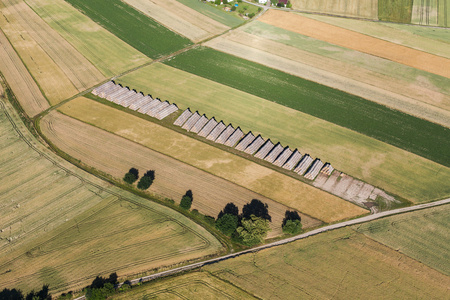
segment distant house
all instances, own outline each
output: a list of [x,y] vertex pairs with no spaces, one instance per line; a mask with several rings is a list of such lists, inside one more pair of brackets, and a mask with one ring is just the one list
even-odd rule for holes
[[268,0],[259,0],[259,4],[266,4]]

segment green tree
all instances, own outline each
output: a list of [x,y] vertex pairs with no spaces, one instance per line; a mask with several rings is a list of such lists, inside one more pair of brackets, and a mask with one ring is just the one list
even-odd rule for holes
[[238,225],[238,218],[236,215],[228,214],[229,213],[225,214],[217,220],[215,224],[216,228],[220,230],[223,233],[228,236],[230,236],[235,232]]
[[282,225],[282,229],[284,233],[293,234],[297,234],[301,232],[302,230],[301,218],[298,213],[297,211],[291,211],[287,210],[285,213],[285,217],[283,220]]
[[241,224],[236,230],[240,240],[244,245],[251,246],[262,243],[270,230],[269,221],[265,219],[251,215],[250,219],[242,219]]
[[139,177],[139,173],[137,169],[135,168],[131,168],[125,175],[123,179],[126,182],[130,184],[133,184]]
[[223,5],[228,4],[228,0],[222,0],[222,3],[225,4]]
[[155,171],[151,170],[149,171],[147,171],[138,183],[137,187],[142,190],[145,190],[149,188],[152,184],[155,178]]
[[215,0],[215,4],[218,5],[222,4],[221,3],[221,0]]
[[252,13],[248,14],[249,19],[250,18],[253,18],[255,15],[255,13]]
[[192,202],[192,198],[189,198],[191,197],[184,195],[186,196],[183,196],[180,203],[180,207],[186,210],[189,210],[191,208]]

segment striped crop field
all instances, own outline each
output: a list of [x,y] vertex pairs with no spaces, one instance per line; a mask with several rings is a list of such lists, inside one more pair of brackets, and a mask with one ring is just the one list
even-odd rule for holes
[[[339,170],[415,202],[420,202],[443,198],[450,195],[450,189],[447,183],[450,179],[450,169],[401,149],[296,110],[255,96],[199,76],[158,63],[144,68],[117,79],[121,83],[161,98],[175,102],[182,109],[190,108],[227,123],[232,123],[235,127],[239,126],[245,131],[251,130],[275,141],[298,149],[302,153],[309,153],[330,162]],[[273,89],[280,91],[275,99],[279,100],[281,93],[286,89]]]
[[38,289],[44,284],[49,284],[54,293],[83,288],[99,274],[107,275],[115,271],[121,276],[139,273],[218,253],[222,248],[221,244],[207,231],[177,212],[119,189],[77,168],[50,152],[29,133],[17,115],[9,105],[1,99],[0,106],[0,172],[4,183],[0,188],[0,270],[0,288],[19,288],[26,292]]
[[[203,214],[216,217],[228,202],[232,202],[241,209],[247,203],[254,199],[258,199],[268,204],[269,213],[272,217],[271,230],[268,236],[275,237],[282,233],[281,226],[285,213],[289,208],[263,196],[223,179],[203,171],[126,139],[93,126],[86,124],[54,111],[44,117],[40,123],[41,131],[52,144],[71,156],[85,164],[114,177],[118,180],[122,179],[124,174],[132,165],[142,170],[155,170],[157,178],[148,191],[162,197],[171,198],[178,204],[188,189],[193,192],[195,200],[192,205],[192,209],[196,209]],[[319,226],[321,222],[310,217],[302,214],[302,228],[309,228]]]
[[179,298],[186,299],[257,299],[251,294],[243,290],[238,288],[231,284],[219,279],[212,275],[205,272],[194,272],[180,276],[179,276],[148,283],[139,287],[135,287],[127,292],[122,294],[114,295],[111,299],[121,299],[125,300],[136,299],[152,299],[150,298],[167,299]]
[[371,19],[375,20],[378,19],[378,0],[313,0],[315,1],[307,0],[291,0],[293,8],[302,11],[310,13],[314,13],[349,17],[353,17],[367,19]]
[[270,169],[243,158],[156,124],[116,109],[85,98],[78,98],[67,103],[60,108],[61,112],[74,118],[143,145],[155,151],[159,152],[202,170],[232,182],[284,205],[295,209],[312,217],[328,223],[365,214],[366,210],[293,178]]
[[26,0],[27,4],[46,22],[65,39],[69,42],[96,67],[106,76],[112,76],[143,64],[150,61],[150,59],[90,19],[85,15],[63,0]]
[[244,21],[243,19],[235,15],[226,12],[219,8],[217,8],[202,2],[203,1],[191,0],[175,0],[182,4],[212,19],[229,27],[235,27],[242,24]]
[[446,166],[450,166],[450,154],[446,149],[450,149],[450,129],[426,121],[346,93],[255,63],[240,58],[207,48],[199,47],[183,53],[165,62],[166,64],[269,100],[361,133],[437,162]]
[[186,37],[192,41],[197,42],[221,33],[230,28],[230,27],[219,22],[175,0],[155,0],[151,1],[143,0],[125,0],[126,3],[159,22],[168,28]]
[[65,0],[69,3],[81,11],[93,20],[124,41],[142,53],[153,59],[169,54],[192,44],[188,39],[177,34],[125,3],[119,0],[101,0],[97,1],[83,0]]
[[368,299],[395,298],[442,299],[447,297],[450,281],[449,277],[411,258],[348,228],[344,228],[324,233],[284,245],[241,256],[204,267],[203,270],[254,295],[259,298],[267,298],[267,294],[282,299],[347,299],[361,296]]
[[450,216],[450,204],[437,207],[394,216],[353,227],[356,231],[363,233],[367,236],[377,241],[411,257],[418,261],[439,271],[448,276],[450,275],[450,226],[448,221]]

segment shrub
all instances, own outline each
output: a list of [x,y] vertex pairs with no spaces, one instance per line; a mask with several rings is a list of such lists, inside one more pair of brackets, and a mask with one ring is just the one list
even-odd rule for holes
[[236,11],[236,7],[234,6],[232,6],[231,9],[231,11]]
[[285,217],[283,220],[282,225],[282,229],[284,233],[293,234],[297,234],[301,232],[302,230],[301,218],[298,213],[299,212],[293,211],[289,211],[288,209],[285,213]]
[[239,210],[237,206],[233,203],[231,202],[227,204],[223,210],[219,212],[217,219],[221,218],[223,215],[228,214],[238,216],[239,214]]
[[247,16],[250,18],[253,18],[255,15],[255,13],[251,13]]
[[217,5],[220,5],[221,3],[221,1],[219,0],[215,0],[215,2],[213,2]]
[[217,220],[215,224],[216,228],[226,235],[231,236],[236,229],[238,225],[238,218],[236,215],[228,214],[224,214],[222,217]]
[[151,171],[147,171],[138,183],[137,187],[142,190],[145,190],[149,188],[153,182],[155,178],[155,171],[153,170],[149,170]]

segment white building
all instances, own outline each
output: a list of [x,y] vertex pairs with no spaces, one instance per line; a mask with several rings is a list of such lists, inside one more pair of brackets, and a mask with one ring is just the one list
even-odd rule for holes
[[259,4],[266,4],[268,0],[259,0]]

